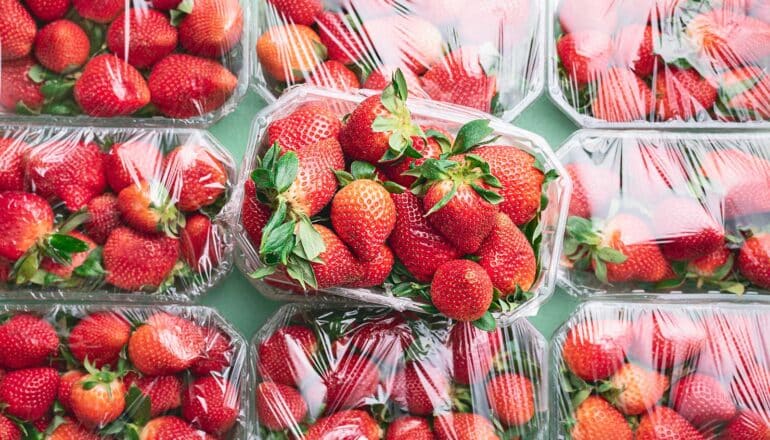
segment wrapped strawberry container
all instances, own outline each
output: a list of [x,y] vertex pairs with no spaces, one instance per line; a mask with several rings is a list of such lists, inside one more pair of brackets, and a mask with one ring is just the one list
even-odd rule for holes
[[770,2],[761,0],[550,0],[549,59],[549,91],[552,98],[576,123],[584,127],[647,127],[651,125],[686,127],[766,126],[765,122],[770,118],[770,85],[767,74],[770,67]]
[[69,123],[88,118],[90,124],[98,118],[106,120],[105,125],[124,123],[130,126],[210,125],[234,109],[247,90],[251,52],[248,48],[250,15],[249,2],[237,0],[164,0],[142,1],[107,0],[96,2],[89,0],[1,0],[0,39],[3,49],[0,58],[0,119],[31,121],[41,117],[48,122]]
[[0,384],[0,399],[3,409],[0,419],[0,436],[5,440],[18,440],[32,438],[61,439],[112,439],[116,438],[167,439],[248,439],[253,401],[249,370],[248,347],[242,337],[212,309],[201,307],[135,305],[99,306],[68,304],[50,305],[19,303],[2,305],[3,320],[0,326],[0,364],[4,372]]
[[581,131],[570,138],[558,153],[573,181],[573,195],[569,210],[561,278],[573,294],[634,293],[769,293],[770,285],[770,151],[766,148],[767,136],[761,133],[738,133],[734,134],[702,133]]
[[283,306],[255,336],[251,346],[257,357],[256,411],[260,439],[288,438],[307,439],[353,438],[370,440],[419,438],[458,439],[482,438],[487,439],[547,439],[548,426],[546,342],[526,319],[515,320],[488,334],[468,323],[417,319],[411,314],[370,307],[348,309],[294,304]]
[[553,291],[570,188],[569,181],[544,139],[484,114],[454,106],[406,97],[403,75],[382,94],[364,92],[354,95],[306,86],[295,88],[256,117],[232,208],[241,210],[231,216],[239,248],[235,262],[260,292],[272,298],[290,300],[358,300],[406,310],[421,310],[494,327],[494,313],[532,313]]
[[304,83],[345,91],[364,89],[383,90],[396,69],[402,68],[413,95],[470,107],[496,115],[508,121],[512,120],[540,94],[544,86],[544,53],[545,3],[533,0],[481,0],[470,7],[465,0],[413,0],[403,1],[381,0],[258,0],[252,47],[256,47],[257,60],[253,65],[253,83],[267,100],[272,101],[290,86]]
[[71,128],[29,125],[1,125],[0,130],[0,289],[3,297],[102,299],[147,299],[192,301],[220,281],[230,271],[233,242],[223,209],[230,198],[235,174],[234,160],[207,132],[189,129]]

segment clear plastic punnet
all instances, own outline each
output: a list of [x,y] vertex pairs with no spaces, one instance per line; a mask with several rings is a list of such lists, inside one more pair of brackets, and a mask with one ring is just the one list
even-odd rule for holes
[[[240,211],[230,215],[239,248],[235,262],[261,294],[275,299],[316,301],[329,300],[358,300],[406,310],[440,312],[455,319],[492,321],[490,313],[532,313],[553,291],[571,182],[543,138],[476,111],[418,99],[394,97],[392,87],[382,95],[365,92],[351,94],[305,86],[295,88],[255,117],[249,147],[244,159],[234,203],[228,206]],[[453,276],[472,272],[475,284],[452,292]],[[435,201],[442,190],[449,201],[441,206]],[[451,194],[452,181],[457,183],[455,194]],[[436,277],[446,281],[437,288]]]
[[15,303],[0,305],[3,320],[0,324],[0,365],[4,372],[0,385],[0,399],[3,409],[0,419],[0,433],[4,440],[39,439],[105,439],[128,438],[153,440],[166,439],[198,439],[247,440],[252,430],[253,386],[248,345],[241,335],[212,309],[201,307],[162,306],[145,304],[99,306],[76,304]]
[[0,297],[9,298],[116,299],[123,302],[141,298],[174,301],[192,301],[220,281],[232,267],[233,240],[223,209],[233,190],[236,172],[233,159],[208,132],[191,129],[156,129],[63,127],[0,124]]
[[544,68],[545,2],[533,0],[481,0],[471,4],[463,0],[334,0],[258,0],[252,47],[256,47],[257,60],[253,63],[253,85],[270,102],[291,86],[303,83],[345,91],[360,89],[383,90],[395,68],[403,69],[413,93],[423,97],[470,107],[498,116],[507,121],[513,120],[543,91],[545,81]]
[[665,126],[672,127],[766,127],[770,116],[770,55],[770,4],[765,0],[549,0],[548,58],[549,93],[554,101],[579,125],[592,128]]
[[545,340],[526,319],[515,320],[489,333],[463,322],[415,319],[414,315],[369,307],[350,309],[304,305],[286,305],[268,321],[251,342],[256,359],[256,409],[258,433],[262,439],[330,439],[353,438],[362,440],[397,439],[548,439],[547,350]]
[[554,335],[551,353],[551,426],[553,439],[597,440],[608,439],[760,439],[769,431],[770,421],[768,417],[770,369],[766,332],[770,311],[767,304],[738,303],[729,300],[695,303],[685,298],[682,302],[617,301],[593,300],[583,303],[567,322]]
[[619,132],[585,130],[573,135],[559,151],[559,156],[573,181],[573,193],[569,210],[560,279],[574,295],[643,293],[756,294],[770,292],[770,153],[767,147],[768,137],[762,133],[737,133],[733,134],[678,132],[631,131]]
[[251,3],[244,0],[2,0],[0,23],[0,120],[27,121],[42,120],[47,123],[143,126],[209,126],[233,110],[248,89],[251,56],[249,30]]

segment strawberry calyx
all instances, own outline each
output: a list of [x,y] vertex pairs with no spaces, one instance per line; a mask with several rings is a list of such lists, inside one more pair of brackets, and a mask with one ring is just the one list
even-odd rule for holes
[[702,289],[706,286],[713,286],[726,293],[732,293],[737,295],[741,295],[745,293],[746,288],[745,284],[735,279],[733,271],[735,256],[731,253],[724,263],[715,268],[702,268],[692,261],[688,263],[680,262],[674,262],[670,265],[677,276],[669,280],[665,280],[660,282],[655,285],[656,289],[665,290],[675,289],[682,286],[689,281],[694,281],[695,285],[698,289]]
[[111,384],[117,380],[119,380],[127,374],[125,358],[121,358],[115,371],[112,371],[109,366],[105,366],[98,370],[86,357],[83,366],[88,373],[88,374],[82,382],[82,386],[84,390],[90,390],[100,386],[106,388],[111,399],[112,393]]
[[169,11],[171,20],[171,26],[177,27],[186,16],[193,12],[194,4],[194,0],[182,0],[175,8]]
[[412,137],[427,138],[420,125],[412,121],[411,114],[406,104],[408,97],[408,90],[405,77],[399,68],[393,75],[392,81],[383,91],[381,97],[382,104],[391,116],[378,116],[372,124],[372,130],[377,133],[389,133],[389,147],[379,162],[391,162],[404,157],[419,158],[423,157],[414,147]]
[[604,245],[604,238],[600,231],[595,230],[592,221],[580,217],[570,216],[567,222],[567,239],[565,240],[564,251],[566,257],[573,262],[575,268],[579,270],[587,270],[592,267],[596,276],[603,283],[608,284],[607,269],[607,264],[621,264],[627,260],[627,256],[616,249]]
[[356,180],[372,180],[382,185],[389,193],[396,194],[401,194],[406,190],[403,186],[391,181],[383,181],[378,177],[376,168],[368,162],[356,161],[350,165],[350,172],[343,170],[333,170],[341,187],[344,187]]

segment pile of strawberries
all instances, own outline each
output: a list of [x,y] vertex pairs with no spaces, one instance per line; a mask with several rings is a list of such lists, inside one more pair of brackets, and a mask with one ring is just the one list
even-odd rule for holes
[[56,306],[41,313],[8,310],[0,327],[0,405],[0,437],[4,440],[40,439],[55,440],[95,440],[109,438],[129,438],[149,440],[229,438],[231,432],[244,429],[241,405],[241,391],[245,375],[240,369],[245,359],[245,343],[220,328],[211,311],[203,308],[191,309],[182,315],[170,309],[147,310],[129,308],[84,312],[80,309]]
[[770,119],[770,83],[768,79],[770,48],[770,0],[716,0],[706,2],[695,0],[563,0],[558,2],[556,48],[561,91],[557,101],[565,101],[578,113],[609,122],[656,121],[760,121]]
[[[472,321],[483,328],[494,329],[495,322],[489,309],[507,311],[529,298],[539,276],[538,258],[542,236],[540,214],[549,202],[543,191],[558,177],[554,170],[544,171],[544,164],[517,141],[496,136],[487,119],[473,120],[459,128],[441,119],[440,114],[426,114],[413,118],[407,104],[406,83],[399,70],[383,93],[367,97],[346,115],[339,109],[353,101],[303,102],[281,118],[274,118],[260,138],[260,155],[245,164],[252,171],[246,175],[240,223],[247,236],[247,255],[259,255],[259,261],[250,261],[252,278],[265,279],[268,284],[299,293],[322,291],[337,287],[356,288],[385,287],[391,294],[421,301],[425,310],[462,321]],[[345,294],[345,290],[333,289],[331,293]]]
[[76,128],[54,132],[37,129],[31,131],[9,129],[0,140],[0,286],[38,290],[68,291],[143,291],[181,295],[197,294],[224,273],[227,259],[225,233],[215,220],[226,201],[232,162],[226,154],[213,148],[208,138],[191,132],[187,136],[160,132],[150,136],[133,132]]
[[[630,140],[611,137],[578,137],[565,150],[566,168],[573,180],[573,196],[570,206],[564,254],[570,270],[569,278],[574,290],[612,289],[616,291],[645,289],[649,292],[720,290],[740,294],[747,290],[765,292],[770,290],[770,169],[770,156],[756,146],[756,139],[737,136],[719,138],[682,135],[665,136],[652,133]],[[583,149],[585,143],[599,146],[592,154]]]
[[360,440],[469,439],[494,440],[516,438],[533,438],[545,429],[543,373],[540,366],[544,352],[544,343],[528,323],[523,321],[490,333],[478,329],[468,323],[418,320],[411,316],[362,307],[354,312],[329,309],[323,310],[286,306],[254,340],[260,382],[256,390],[260,438],[267,440],[293,438],[311,440],[351,438]]
[[161,115],[170,118],[184,119],[202,116],[219,109],[228,101],[237,88],[241,37],[244,32],[244,13],[238,0],[155,0],[151,2],[127,2],[123,0],[0,0],[0,42],[2,46],[0,57],[0,109],[21,114],[84,115],[99,117],[146,117]]
[[[500,75],[514,77],[509,65],[521,66],[535,63],[537,44],[532,43],[532,31],[537,25],[540,7],[530,0],[481,0],[471,9],[464,0],[346,0],[327,2],[320,0],[262,0],[268,3],[260,24],[257,52],[260,69],[258,78],[275,96],[293,84],[306,83],[347,91],[360,88],[383,90],[396,69],[402,69],[412,92],[419,96],[462,105],[501,115],[516,104],[518,90],[529,90],[527,85],[518,85],[509,78],[499,80]],[[517,81],[528,74],[523,70],[517,74]]]

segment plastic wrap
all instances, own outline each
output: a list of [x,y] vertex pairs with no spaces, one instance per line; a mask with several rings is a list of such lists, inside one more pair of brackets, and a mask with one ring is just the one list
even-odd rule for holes
[[140,126],[210,125],[234,109],[248,88],[251,51],[249,45],[250,2],[238,0],[165,0],[143,1],[106,0],[98,2],[83,0],[3,0],[0,33],[3,49],[0,59],[0,119],[33,121],[39,119],[52,123],[77,124],[87,120],[89,124]]
[[96,306],[73,304],[50,305],[19,303],[1,305],[3,320],[0,326],[0,362],[4,375],[0,382],[0,401],[3,405],[3,413],[0,417],[0,433],[4,440],[19,440],[23,438],[78,439],[138,438],[147,439],[248,439],[253,402],[248,347],[242,337],[212,309],[200,307],[134,305],[130,306]]
[[[311,218],[325,225],[315,228],[325,233],[324,243],[338,253],[319,257],[330,258],[336,265],[315,264],[311,270],[322,271],[323,280],[315,288],[307,283],[304,290],[282,268],[263,279],[254,278],[265,269],[260,256],[264,227],[274,211],[256,196],[252,178],[258,159],[269,150],[268,139],[276,139],[295,151],[308,138],[316,140],[335,135],[340,128],[338,120],[355,109],[369,95],[366,92],[355,96],[306,86],[295,88],[254,118],[250,144],[244,160],[236,196],[237,202],[229,205],[242,211],[232,215],[239,250],[235,262],[261,293],[275,299],[308,301],[333,300],[335,296],[384,305],[400,309],[436,311],[426,304],[431,298],[429,284],[438,266],[461,255],[425,219],[419,200],[407,190],[404,194],[391,196],[398,208],[394,231],[389,237],[389,245],[379,249],[386,255],[380,259],[357,259],[331,229],[335,215],[322,207],[332,201],[330,192],[325,197],[314,197],[307,194],[322,194],[306,181],[321,182],[331,179],[330,187],[336,194],[337,182],[326,168],[320,178],[313,171],[300,172],[297,185],[287,195],[300,188],[310,188],[305,197],[314,200],[314,210],[319,213]],[[511,184],[510,205],[499,206],[530,237],[529,243],[514,224],[505,230],[516,237],[495,248],[519,255],[511,249],[520,249],[523,262],[501,256],[507,268],[501,272],[503,278],[513,274],[521,289],[509,283],[495,295],[491,310],[494,313],[532,313],[553,292],[555,272],[559,257],[570,183],[542,137],[515,128],[493,117],[489,126],[499,138],[493,140],[494,145],[509,146],[523,165],[508,164],[497,169],[518,170],[517,176],[535,176],[533,187],[524,183],[520,192]],[[422,100],[408,99],[413,122],[455,135],[459,127],[473,120],[488,120],[488,115]],[[389,180],[384,173],[390,173],[394,178],[404,178],[399,173],[411,167],[408,162],[383,163],[376,172],[379,180]],[[531,268],[534,281],[528,290],[526,276],[517,278],[520,267],[528,267],[530,262],[526,257],[533,242],[536,263]],[[389,205],[386,200],[358,209],[362,212],[378,212]],[[359,263],[374,262],[363,266],[366,272],[363,277],[345,278]],[[387,254],[410,258],[405,264],[393,263]],[[380,286],[375,288],[356,288],[356,284]],[[493,147],[508,154],[508,147]],[[534,188],[530,198],[524,188]],[[305,131],[295,131],[298,123]],[[316,145],[335,140],[318,141]],[[301,207],[294,198],[294,206]],[[360,244],[368,239],[356,240]]]
[[688,127],[765,126],[770,114],[767,76],[770,32],[770,4],[763,0],[720,0],[710,1],[684,0],[550,0],[549,61],[549,90],[552,98],[575,122],[584,127],[646,127],[652,125]]
[[190,301],[204,293],[223,278],[231,268],[233,240],[222,209],[230,198],[236,173],[233,159],[207,132],[189,129],[69,128],[26,125],[2,125],[0,130],[0,289],[3,297],[37,297],[131,300],[141,298]]
[[270,101],[292,85],[304,83],[341,90],[383,89],[396,67],[408,72],[408,80],[413,93],[436,100],[467,106],[512,120],[540,94],[544,86],[544,53],[545,3],[532,0],[483,0],[470,7],[463,0],[345,0],[326,2],[319,0],[259,0],[253,41],[257,51],[253,82],[260,94]]
[[767,269],[770,265],[770,152],[766,149],[767,136],[757,133],[740,134],[582,131],[568,140],[558,153],[573,181],[574,188],[570,208],[561,277],[573,294],[640,293],[768,293],[770,282]]
[[350,309],[289,305],[283,307],[255,336],[252,345],[257,357],[257,414],[261,439],[294,438],[351,438],[377,440],[382,438],[495,439],[512,438],[547,439],[547,369],[545,340],[525,319],[515,320],[492,333],[486,333],[466,323],[416,319],[412,315],[369,307]]

